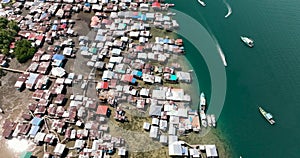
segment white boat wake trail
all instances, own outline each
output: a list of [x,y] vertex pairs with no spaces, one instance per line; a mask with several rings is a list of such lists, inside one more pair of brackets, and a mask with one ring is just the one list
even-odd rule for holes
[[227,15],[226,13],[225,18],[229,17],[231,15],[232,11],[231,7],[230,6],[227,2],[226,0],[223,0],[223,2],[226,6],[228,10]]
[[220,56],[224,66],[227,67],[227,63],[225,55],[222,50],[216,38],[214,38],[216,37],[212,35],[212,37],[216,44],[216,46]]

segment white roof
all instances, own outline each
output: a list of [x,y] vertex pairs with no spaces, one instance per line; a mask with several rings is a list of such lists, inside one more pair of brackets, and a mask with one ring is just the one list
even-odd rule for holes
[[44,139],[46,135],[46,133],[38,132],[35,137],[34,140],[34,142],[38,142],[36,143],[41,142],[44,140]]
[[118,155],[121,156],[125,156],[126,154],[126,149],[124,148],[119,148],[118,151]]
[[160,120],[160,121],[159,125],[160,129],[165,130],[167,128],[168,124],[169,123],[165,120]]
[[176,129],[171,123],[169,129],[168,134],[171,135],[175,135],[176,133]]
[[62,154],[66,146],[67,145],[63,144],[58,143],[55,148],[54,151],[54,153],[58,154]]
[[66,73],[64,69],[60,67],[54,67],[56,68],[52,68],[51,74],[55,76],[60,77],[64,76]]
[[102,80],[112,79],[112,78],[114,74],[112,71],[109,71],[107,70],[103,72]]
[[182,117],[188,117],[187,110],[188,109],[179,108],[178,111],[177,116]]
[[115,47],[112,51],[112,54],[115,55],[120,55],[121,53],[121,49],[116,49]]
[[169,122],[170,120],[170,124],[179,124],[179,118],[180,117],[176,116],[171,115],[170,118]]
[[72,54],[72,50],[74,50],[70,47],[66,47],[65,49],[64,47],[63,54],[66,55],[70,56]]
[[194,158],[199,158],[200,156],[200,155],[197,149],[189,149],[189,151],[190,155]]
[[109,61],[109,62],[114,63],[121,63],[121,62],[123,58],[124,57],[111,57]]
[[152,121],[152,125],[159,125],[159,121],[161,121],[157,118],[153,118]]
[[75,141],[74,148],[81,148],[85,142],[85,140],[76,139],[78,140]]
[[157,138],[158,131],[158,127],[154,126],[151,126],[150,132],[149,136],[152,138]]
[[160,143],[167,143],[168,142],[168,138],[167,135],[160,135]]
[[175,143],[169,144],[169,155],[172,156],[179,156],[183,155],[183,152],[181,144],[177,142],[173,142]]
[[205,145],[206,151],[206,152],[207,157],[217,157],[218,155],[217,150],[215,145]]
[[14,86],[14,87],[19,88],[23,85],[23,82],[21,81],[17,81]]
[[148,96],[150,91],[149,89],[143,88],[140,90],[140,95],[144,96]]
[[152,93],[152,98],[155,98],[161,100],[165,100],[166,98],[166,91],[164,90],[153,90]]
[[138,37],[139,36],[139,32],[137,31],[131,31],[129,34],[130,37]]
[[144,122],[143,127],[143,129],[148,130],[150,129],[150,123],[146,122]]
[[187,72],[177,71],[176,74],[179,80],[185,81],[186,82],[190,82],[191,81],[191,77],[190,73]]

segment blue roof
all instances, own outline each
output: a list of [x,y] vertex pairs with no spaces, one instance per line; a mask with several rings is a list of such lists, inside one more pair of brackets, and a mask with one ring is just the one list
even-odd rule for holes
[[91,4],[87,2],[84,4],[86,7],[90,7],[91,5]]
[[131,83],[135,83],[136,82],[136,78],[132,78],[132,79]]
[[132,18],[138,19],[142,17],[139,15],[135,15],[137,16],[132,16]]
[[84,51],[88,51],[89,48],[85,46],[81,46],[80,49],[80,50]]
[[36,135],[39,129],[39,126],[32,126],[29,132],[29,135],[34,136]]
[[140,17],[141,20],[146,21],[147,19],[146,15],[142,14]]
[[57,30],[57,25],[52,25],[52,29],[51,27],[52,30]]
[[168,40],[167,38],[163,40],[163,43],[169,43],[169,38]]
[[2,0],[1,4],[2,3],[9,3],[11,1],[9,0]]
[[177,80],[177,76],[175,75],[171,75],[170,78],[170,80],[175,81]]
[[105,36],[99,35],[98,34],[95,38],[96,41],[103,41],[104,37]]
[[32,125],[37,126],[39,126],[41,123],[42,119],[37,117],[34,117],[31,121]]
[[64,60],[65,58],[65,56],[61,54],[56,54],[51,58],[54,60]]
[[41,19],[46,17],[47,15],[47,13],[42,13],[41,18],[40,16]]
[[132,75],[139,76],[137,77],[142,77],[142,73],[143,75],[142,71],[134,70],[132,71]]

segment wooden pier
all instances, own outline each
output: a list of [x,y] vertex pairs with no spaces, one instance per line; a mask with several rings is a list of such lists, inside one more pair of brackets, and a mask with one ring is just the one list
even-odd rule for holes
[[[0,69],[11,72],[16,73],[30,73],[27,71],[16,69],[9,68],[3,67],[0,66]],[[52,75],[48,75],[48,77],[53,79],[57,79],[57,77]]]

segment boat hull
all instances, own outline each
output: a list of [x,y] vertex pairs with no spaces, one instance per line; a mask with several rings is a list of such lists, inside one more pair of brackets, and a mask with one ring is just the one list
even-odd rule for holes
[[275,124],[275,122],[271,114],[266,112],[267,111],[264,111],[260,106],[259,109],[260,112],[263,116],[271,125]]
[[253,40],[247,37],[240,36],[242,37],[240,37],[242,41],[242,42],[246,44],[246,45],[251,48],[255,45],[254,44]]

